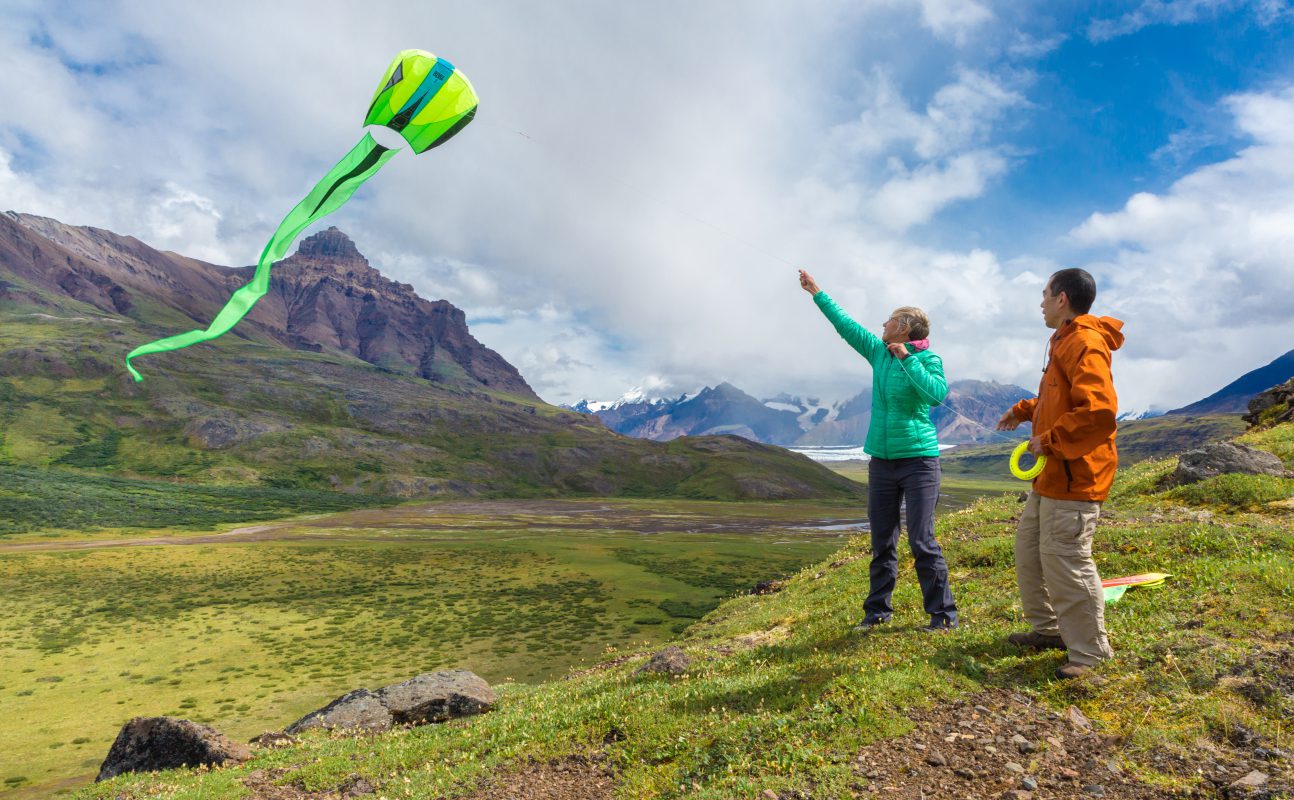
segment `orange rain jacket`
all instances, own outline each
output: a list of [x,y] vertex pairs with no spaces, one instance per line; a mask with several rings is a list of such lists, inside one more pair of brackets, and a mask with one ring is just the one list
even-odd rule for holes
[[1108,495],[1117,467],[1116,431],[1117,401],[1111,373],[1111,353],[1123,344],[1122,322],[1116,319],[1085,314],[1077,317],[1053,334],[1037,398],[1022,400],[1011,409],[1017,419],[1032,422],[1032,436],[1041,436],[1043,449],[1048,459],[1043,471],[1033,480],[1034,489],[1040,496],[1063,500],[1103,501]]

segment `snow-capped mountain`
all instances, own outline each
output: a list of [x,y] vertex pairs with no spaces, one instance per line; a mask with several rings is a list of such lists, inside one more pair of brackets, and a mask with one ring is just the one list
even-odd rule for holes
[[[805,447],[832,447],[859,446],[864,441],[871,414],[871,397],[869,391],[830,405],[815,397],[804,398],[784,393],[760,401],[727,382],[673,398],[649,397],[640,389],[634,389],[614,401],[582,401],[570,407],[575,411],[597,415],[609,428],[631,437],[668,440],[687,435],[728,433],[770,444]],[[1031,393],[1017,386],[978,381],[958,381],[950,385],[947,401],[931,413],[943,443],[952,444],[993,441],[1005,436],[993,429],[1003,410]]]
[[1117,415],[1117,420],[1121,421],[1147,419],[1164,415],[1167,410],[1153,405],[1149,407],[1140,409],[1121,410]]

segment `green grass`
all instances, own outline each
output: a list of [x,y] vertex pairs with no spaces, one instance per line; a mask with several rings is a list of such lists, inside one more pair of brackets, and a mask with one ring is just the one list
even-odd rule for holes
[[1220,506],[1230,511],[1253,511],[1273,502],[1294,497],[1294,479],[1265,475],[1222,474],[1196,483],[1174,488],[1167,496],[1195,505]]
[[320,491],[228,486],[198,486],[107,477],[64,470],[35,469],[0,465],[0,541],[15,534],[38,532],[47,534],[61,531],[83,533],[106,529],[139,528],[207,529],[217,525],[273,519],[296,514],[333,512],[351,509],[395,504],[397,499]]
[[[671,638],[730,596],[767,579],[792,573],[839,547],[844,535],[811,527],[858,511],[855,507],[811,504],[725,504],[679,501],[532,503],[430,505],[367,509],[332,517],[282,523],[269,541],[27,552],[0,549],[0,595],[6,599],[0,626],[0,735],[1,775],[23,797],[46,797],[61,780],[90,781],[122,723],[136,715],[175,715],[208,723],[243,741],[268,729],[278,729],[358,685],[373,688],[436,669],[468,667],[493,683],[546,680],[602,659],[608,649],[637,648]],[[171,530],[169,539],[179,544],[195,535]]]
[[[1121,767],[1164,791],[1198,786],[1199,774],[1166,772],[1154,755],[1168,751],[1191,765],[1202,750],[1226,752],[1229,734],[1243,724],[1272,747],[1291,748],[1288,720],[1294,715],[1288,633],[1294,626],[1294,516],[1280,509],[1238,510],[1229,502],[1196,507],[1157,487],[1173,460],[1148,461],[1123,470],[1098,532],[1094,555],[1106,576],[1156,570],[1174,574],[1163,588],[1134,590],[1107,609],[1107,624],[1117,657],[1098,671],[1105,684],[1056,682],[1050,676],[1064,655],[1020,651],[1004,643],[1005,635],[1024,626],[1016,598],[1010,541],[1020,502],[1011,492],[941,516],[937,531],[947,556],[965,625],[955,635],[934,637],[915,631],[923,621],[916,582],[905,569],[896,594],[896,625],[861,637],[849,632],[867,588],[866,545],[861,537],[795,576],[778,595],[731,597],[677,640],[696,662],[686,679],[637,676],[633,673],[655,646],[633,650],[625,662],[567,680],[529,686],[505,685],[498,711],[460,724],[431,726],[372,739],[313,737],[290,749],[263,754],[243,767],[206,774],[179,771],[158,776],[129,776],[82,792],[84,798],[132,797],[221,798],[239,796],[239,777],[255,769],[282,769],[281,782],[316,791],[339,786],[350,774],[362,774],[389,797],[451,797],[467,792],[491,771],[522,760],[603,751],[619,771],[619,797],[753,798],[766,789],[809,792],[815,797],[848,797],[864,788],[849,766],[859,747],[906,733],[913,709],[994,686],[1009,687],[1052,709],[1076,704],[1104,733],[1124,737]],[[690,573],[666,557],[638,559],[684,577]],[[1258,447],[1288,434],[1283,432],[1248,438]]]

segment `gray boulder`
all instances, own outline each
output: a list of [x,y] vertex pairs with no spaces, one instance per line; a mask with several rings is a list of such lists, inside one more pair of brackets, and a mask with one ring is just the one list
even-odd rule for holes
[[170,717],[137,717],[126,723],[120,731],[100,769],[96,781],[103,781],[127,772],[144,772],[198,766],[223,766],[248,760],[252,754],[247,746],[232,740],[212,728],[186,720]]
[[291,735],[316,728],[339,729],[361,731],[385,731],[392,727],[392,716],[378,696],[366,689],[361,688],[341,696],[324,707],[309,713],[286,728],[284,732]]
[[1182,485],[1193,483],[1227,473],[1285,475],[1285,469],[1280,459],[1270,453],[1232,442],[1222,442],[1210,444],[1182,454],[1179,458],[1179,464],[1171,479],[1171,484]]
[[479,714],[491,710],[497,700],[496,694],[484,680],[470,671],[460,669],[423,674],[404,682],[383,688],[378,692],[378,696],[396,724],[419,725]]
[[403,682],[385,687],[373,693],[361,687],[306,715],[285,729],[285,733],[292,735],[314,728],[321,728],[360,731],[385,731],[396,725],[420,725],[483,713],[492,709],[497,700],[496,694],[482,678],[467,670],[450,670],[423,674]]
[[649,661],[638,669],[634,674],[652,673],[676,676],[684,675],[691,664],[691,658],[684,653],[678,646],[669,646],[653,655]]

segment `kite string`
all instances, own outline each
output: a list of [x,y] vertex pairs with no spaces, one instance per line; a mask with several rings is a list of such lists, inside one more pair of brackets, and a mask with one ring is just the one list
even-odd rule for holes
[[[709,228],[755,252],[789,267],[796,268],[796,264],[778,255],[770,250],[735,233],[675,205],[656,193],[639,186],[631,186],[623,180],[621,185],[633,190],[637,195],[647,198],[657,205]],[[523,138],[559,157],[564,158],[555,148],[523,131],[478,117],[477,121],[487,126],[513,134]]]

